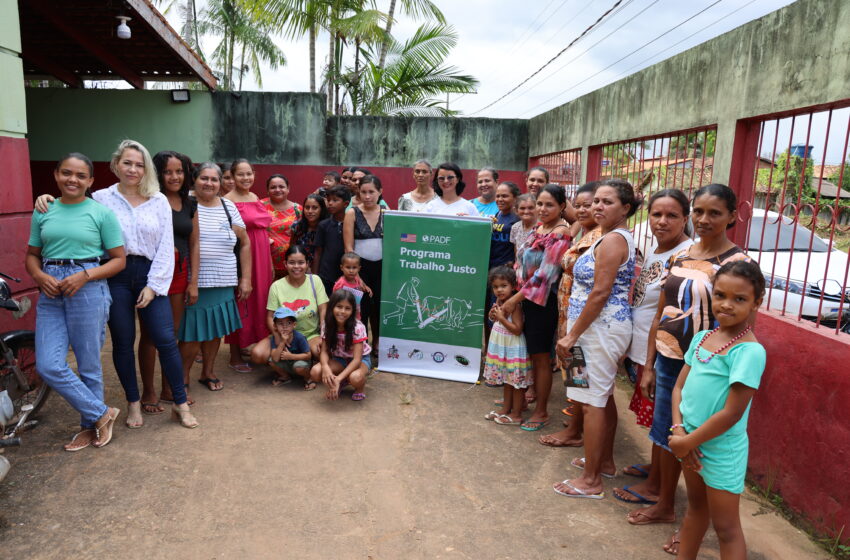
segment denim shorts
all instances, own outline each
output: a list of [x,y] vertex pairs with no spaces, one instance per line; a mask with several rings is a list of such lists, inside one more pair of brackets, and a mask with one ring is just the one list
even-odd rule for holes
[[[352,358],[348,358],[336,356],[332,356],[332,359],[343,365],[343,367],[347,367],[351,363]],[[371,357],[368,355],[363,355],[361,359],[362,363],[366,366],[367,370],[371,370]]]
[[649,439],[655,444],[669,451],[668,440],[672,423],[672,392],[681,371],[685,364],[684,360],[669,358],[658,354],[655,363],[656,380],[655,385],[655,406],[652,424],[649,434]]

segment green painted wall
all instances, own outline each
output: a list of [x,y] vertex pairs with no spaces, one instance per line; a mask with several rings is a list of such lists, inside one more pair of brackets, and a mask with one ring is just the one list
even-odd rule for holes
[[96,160],[107,160],[120,140],[127,137],[140,141],[153,153],[162,149],[173,149],[184,152],[195,161],[230,161],[241,156],[260,164],[409,166],[415,160],[425,158],[435,161],[455,161],[462,167],[475,168],[485,164],[508,170],[525,170],[528,156],[528,121],[501,119],[406,118],[372,117],[326,117],[324,95],[304,93],[270,93],[246,92],[236,95],[226,92],[191,92],[191,103],[173,104],[167,91],[57,89],[27,89],[30,149],[34,161],[53,161],[72,150],[81,151]]
[[31,160],[38,161],[55,161],[69,151],[79,151],[98,161],[108,161],[114,149],[122,139],[131,138],[144,144],[152,154],[164,149],[176,149],[186,154],[195,161],[203,161],[209,158],[214,126],[211,93],[191,91],[191,103],[171,103],[169,92],[160,90],[94,90],[50,88],[27,88],[26,92]]
[[212,95],[215,128],[211,141],[213,158],[217,161],[229,161],[244,157],[255,163],[280,164],[326,164],[325,149],[325,103],[323,95],[306,93],[274,93],[244,92],[238,95],[222,92]]
[[328,154],[334,160],[327,162],[338,165],[346,164],[407,167],[419,159],[427,159],[434,163],[452,160],[462,168],[477,168],[488,164],[504,170],[526,170],[528,158],[528,121],[517,119],[400,118],[390,117],[331,117],[328,123]]
[[17,2],[13,0],[0,0],[0,91],[2,91],[2,101],[0,101],[0,135],[14,137],[22,137],[27,131],[22,61],[19,57],[21,46]]
[[530,154],[537,155],[713,124],[719,125],[713,179],[728,182],[736,120],[850,98],[850,3],[846,0],[800,0],[788,6],[621,80],[533,118],[530,123]]

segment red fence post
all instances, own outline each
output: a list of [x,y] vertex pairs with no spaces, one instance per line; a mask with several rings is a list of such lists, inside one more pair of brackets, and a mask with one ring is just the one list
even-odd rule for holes
[[[737,194],[739,219],[735,227],[729,230],[728,234],[733,241],[740,246],[745,246],[755,192],[755,168],[758,156],[758,148],[760,132],[760,122],[753,120],[739,120],[736,124],[729,178],[729,186]],[[742,207],[749,206],[747,213],[742,217]]]
[[601,174],[601,170],[603,157],[603,149],[601,145],[599,146],[590,146],[587,150],[587,156],[585,164],[586,166],[586,182],[599,180]]

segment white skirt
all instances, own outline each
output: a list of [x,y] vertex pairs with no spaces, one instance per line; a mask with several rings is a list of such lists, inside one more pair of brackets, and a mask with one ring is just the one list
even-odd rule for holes
[[[616,374],[618,370],[620,361],[626,354],[630,345],[632,334],[632,321],[607,323],[597,320],[579,337],[577,344],[583,349],[589,383],[589,388],[585,389],[567,387],[567,397],[574,401],[601,408],[605,407],[609,398],[613,394]],[[568,324],[568,332],[572,328],[574,321],[570,320]]]

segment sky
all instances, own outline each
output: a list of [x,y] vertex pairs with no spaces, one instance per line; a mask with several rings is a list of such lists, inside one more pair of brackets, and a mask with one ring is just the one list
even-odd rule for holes
[[[480,81],[475,94],[449,96],[449,107],[465,116],[504,118],[530,118],[606,85],[792,3],[784,0],[623,0],[615,11],[536,76],[527,78],[580,35],[614,4],[616,0],[434,0],[459,35],[458,44],[446,62]],[[279,37],[275,40],[287,56],[287,65],[276,70],[264,69],[262,76],[264,91],[309,91],[308,39],[289,40]],[[410,37],[420,23],[398,13],[392,34],[400,39]],[[317,65],[320,69],[327,62],[328,35],[320,34],[317,44]],[[841,159],[838,139],[830,138],[826,161]],[[166,15],[176,29],[180,29],[179,12],[172,8]],[[254,77],[247,75],[243,89],[258,90]],[[805,130],[795,129],[794,143],[805,143]],[[388,10],[389,0],[376,0],[379,9]],[[213,41],[203,42],[205,52],[212,51]],[[500,100],[502,96],[519,85],[517,90]],[[820,133],[821,147],[826,138]]]

